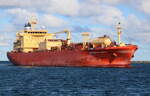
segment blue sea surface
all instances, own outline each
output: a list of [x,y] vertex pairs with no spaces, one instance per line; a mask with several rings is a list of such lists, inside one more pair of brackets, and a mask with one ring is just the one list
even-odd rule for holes
[[0,62],[0,96],[150,96],[150,64],[132,64],[133,68],[101,68],[79,67],[28,67],[14,66],[9,62]]

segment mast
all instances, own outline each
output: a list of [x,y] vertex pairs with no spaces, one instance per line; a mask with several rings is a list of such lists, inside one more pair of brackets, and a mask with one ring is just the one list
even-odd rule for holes
[[89,43],[89,39],[90,33],[88,32],[82,32],[81,34],[83,37],[83,49],[86,49],[87,43]]
[[29,23],[31,24],[31,30],[34,30],[35,28],[36,23],[37,25],[37,18],[35,16],[31,16],[29,19]]
[[116,27],[118,35],[118,45],[122,44],[121,43],[121,36],[122,30],[121,23],[119,22]]

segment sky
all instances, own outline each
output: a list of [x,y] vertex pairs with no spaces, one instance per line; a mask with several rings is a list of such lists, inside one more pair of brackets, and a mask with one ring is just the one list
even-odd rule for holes
[[1,35],[0,36],[0,61],[4,60],[8,60],[6,54],[9,50],[10,52],[13,48],[13,43],[15,39],[16,32],[17,32],[23,29],[24,25],[28,20],[29,17],[34,16],[38,19],[38,23],[37,28],[42,28],[40,27],[45,26],[49,33],[57,32],[65,29],[69,29],[72,33],[72,42],[82,42],[81,32],[90,32],[92,38],[93,38],[105,35],[109,35],[113,40],[117,40],[116,24],[120,21],[122,26],[123,30],[121,37],[123,43],[132,44],[138,45],[139,49],[137,51],[133,60],[150,60],[150,33],[150,0],[0,0],[0,31]]

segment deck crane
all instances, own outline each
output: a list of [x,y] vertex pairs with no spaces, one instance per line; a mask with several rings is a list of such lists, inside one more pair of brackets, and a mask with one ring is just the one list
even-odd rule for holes
[[69,30],[65,29],[65,30],[58,32],[52,33],[56,35],[56,34],[65,33],[67,34],[67,45],[70,46],[71,42],[71,32]]

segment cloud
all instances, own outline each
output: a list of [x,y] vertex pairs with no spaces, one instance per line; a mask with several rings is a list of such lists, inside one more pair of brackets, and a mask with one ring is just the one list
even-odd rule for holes
[[1,30],[0,31],[2,34],[0,37],[0,46],[3,47],[8,47],[9,46],[11,41],[13,41],[12,36],[8,36],[9,32],[5,32],[5,34],[3,30],[3,34]]
[[29,11],[25,9],[19,8],[11,8],[13,9],[8,9],[6,10],[8,14],[12,16],[13,20],[12,18],[10,22],[14,24],[19,25],[22,23],[28,22],[27,21],[30,16],[36,16],[38,15],[34,12]]
[[150,14],[150,0],[141,0],[141,2],[139,3],[141,3],[139,7],[142,11],[148,14]]
[[1,8],[7,8],[5,9],[14,8],[24,8],[22,7],[26,8],[25,7],[27,8],[32,6],[33,3],[33,7],[35,3],[36,5],[36,2],[32,2],[31,0],[21,1],[23,0],[10,0],[12,1],[8,0],[1,0],[0,5]]
[[149,11],[150,7],[150,0],[136,0],[136,2],[133,0],[122,0],[122,3],[120,3],[131,7],[132,8],[133,8],[137,11],[142,11],[143,13],[150,14],[150,9]]
[[115,4],[121,3],[123,0],[102,0],[103,3],[114,5]]
[[78,14],[78,11],[80,7],[79,4],[78,0],[50,0],[49,4],[50,2],[51,5],[47,8],[48,10],[47,11],[51,13],[52,12],[54,12],[64,15],[74,16]]
[[19,0],[1,0],[0,5],[1,8],[7,8],[5,9],[12,8],[21,8],[30,10],[38,12],[42,12],[54,14],[56,13],[70,16],[73,16],[78,14],[79,7],[79,3],[78,0],[36,0],[36,2],[34,2],[31,0],[25,0],[27,1]]
[[150,24],[148,20],[146,18],[141,20],[141,19],[136,16],[137,15],[132,14],[130,15],[126,18],[124,22],[122,22],[123,24],[123,35],[126,39],[127,41],[131,41],[135,43],[137,42],[144,43],[148,43],[150,42],[149,38],[150,34],[150,30],[149,26]]
[[97,16],[93,16],[92,18],[93,22],[101,24],[110,25],[112,26],[113,24],[117,24],[115,23],[123,20],[124,20],[123,13],[118,9],[114,7],[108,6],[102,6],[101,10],[98,12],[101,13]]
[[72,31],[76,33],[87,32],[91,32],[91,29],[88,27],[84,27],[77,25],[79,26],[73,26]]
[[40,23],[48,27],[61,27],[66,25],[68,23],[62,19],[52,15],[48,14],[44,14],[42,17],[41,19],[40,17]]
[[[38,12],[46,12],[48,14],[55,14],[55,13],[64,15],[69,16],[77,16],[83,13],[85,14],[89,14],[87,13],[90,12],[96,13],[92,15],[94,15],[98,14],[97,11],[98,10],[100,9],[99,6],[104,5],[114,6],[123,4],[126,5],[136,8],[143,11],[144,12],[149,14],[150,13],[149,6],[150,0],[136,0],[136,2],[132,0],[82,0],[84,1],[78,0],[36,0],[36,2],[34,2],[31,0],[24,0],[26,1],[20,0],[1,0],[0,5],[0,7],[5,9],[14,8],[22,8]],[[81,11],[82,10],[84,11]]]
[[115,38],[115,34],[117,34],[110,29],[111,28],[102,28],[98,27],[100,28],[91,28],[91,35],[93,38],[98,37],[105,35],[107,35],[111,37],[111,38]]
[[25,9],[19,8],[12,8],[14,9],[9,9],[8,8],[7,13],[11,15],[13,19],[10,21],[12,24],[18,25],[23,27],[23,24],[27,22],[28,22],[28,21],[31,16],[35,16],[38,20],[41,25],[44,25],[48,27],[59,27],[63,26],[67,24],[67,22],[60,18],[56,16],[49,14],[42,14],[42,15],[35,12],[32,12]]
[[0,46],[8,46],[10,44],[6,42],[8,41],[2,41],[1,43],[0,41]]
[[[138,34],[138,31],[140,34],[140,31],[145,30],[144,32],[146,32],[150,30],[148,24],[149,26],[149,23],[145,21],[141,21],[137,16],[130,15],[126,18],[123,14],[123,13],[120,9],[116,7],[116,4],[120,4],[123,3],[132,5],[137,6],[135,5],[134,5],[133,1],[127,0],[85,0],[81,1],[77,0],[46,0],[40,1],[42,0],[38,0],[35,2],[31,2],[31,0],[26,0],[26,2],[18,0],[12,0],[7,2],[7,0],[1,0],[0,5],[1,7],[5,7],[8,8],[7,11],[12,17],[11,21],[10,22],[15,25],[22,25],[26,22],[28,17],[32,15],[34,15],[38,17],[39,19],[39,23],[48,27],[58,27],[64,27],[66,26],[70,28],[71,24],[69,27],[69,22],[65,21],[64,19],[54,15],[56,13],[58,13],[60,15],[72,16],[71,19],[77,18],[80,21],[78,22],[84,24],[83,22],[90,25],[90,24],[94,24],[94,25],[98,24],[108,26],[113,26],[119,21],[120,21],[124,24],[125,28],[125,30],[131,29],[134,34]],[[149,1],[147,0],[139,0],[135,3],[138,4],[142,4],[139,6],[144,6],[139,10],[145,10],[146,13],[149,13],[147,12],[150,11],[145,9],[149,9],[144,5],[148,4]],[[76,28],[73,24],[74,29],[75,27],[78,32],[79,30],[77,29],[83,29],[80,27],[81,28]],[[145,26],[141,27],[143,24],[141,23],[145,23]],[[40,11],[44,12],[41,16]],[[40,5],[40,9],[39,7]],[[132,29],[131,27],[132,25]]]
[[96,4],[101,4],[114,5],[122,2],[123,1],[125,0],[85,0],[85,2],[89,2],[93,4],[95,3]]

